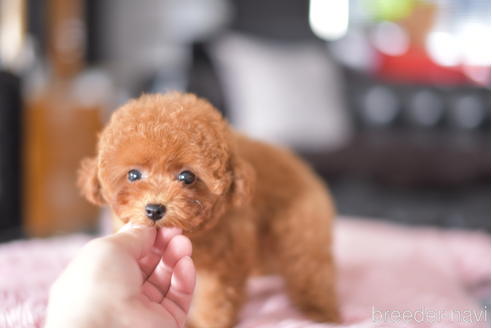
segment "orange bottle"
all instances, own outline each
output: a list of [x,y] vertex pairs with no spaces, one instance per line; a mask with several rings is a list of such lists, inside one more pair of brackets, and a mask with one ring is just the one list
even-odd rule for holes
[[95,153],[96,135],[101,127],[101,119],[102,105],[91,99],[93,93],[90,86],[81,82],[82,76],[84,49],[82,10],[82,0],[49,0],[48,5],[49,18],[48,31],[48,77],[37,91],[28,95],[27,106],[24,116],[24,175],[23,179],[24,215],[24,228],[29,236],[43,236],[74,231],[91,227],[94,223],[98,215],[97,209],[86,202],[80,195],[76,185],[76,174],[81,158]]

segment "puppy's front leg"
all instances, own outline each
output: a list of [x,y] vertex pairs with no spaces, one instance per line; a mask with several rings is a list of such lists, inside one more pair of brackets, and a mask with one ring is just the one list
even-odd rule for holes
[[237,322],[237,316],[245,298],[245,287],[247,279],[255,263],[256,245],[254,225],[248,219],[249,215],[240,215],[236,213],[225,219],[212,230],[207,232],[202,238],[192,238],[193,248],[193,259],[197,268],[197,282],[189,318],[189,326],[199,328],[226,328],[233,327]]
[[194,296],[188,324],[187,327],[200,328],[226,328],[233,327],[236,323],[238,311],[243,303],[245,296],[245,288],[246,274],[240,274],[236,268],[231,267],[230,271],[221,272],[198,270],[197,285]]

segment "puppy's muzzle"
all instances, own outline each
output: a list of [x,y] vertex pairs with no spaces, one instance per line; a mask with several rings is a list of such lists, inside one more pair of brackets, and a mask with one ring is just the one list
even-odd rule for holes
[[161,204],[147,204],[145,207],[146,216],[150,219],[154,221],[158,221],[159,220],[164,216],[166,211],[166,207]]

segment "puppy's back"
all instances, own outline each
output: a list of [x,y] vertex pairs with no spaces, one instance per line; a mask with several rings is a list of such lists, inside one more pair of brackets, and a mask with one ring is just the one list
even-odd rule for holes
[[[260,216],[268,218],[272,216],[272,212],[281,211],[285,211],[291,204],[295,204],[299,198],[305,197],[309,197],[313,198],[314,204],[319,203],[320,210],[326,209],[327,211],[332,212],[332,203],[322,179],[301,159],[296,155],[287,149],[251,139],[240,134],[236,134],[237,148],[241,157],[248,161],[255,168],[256,178],[255,194],[252,203]],[[320,199],[317,203],[314,198]]]

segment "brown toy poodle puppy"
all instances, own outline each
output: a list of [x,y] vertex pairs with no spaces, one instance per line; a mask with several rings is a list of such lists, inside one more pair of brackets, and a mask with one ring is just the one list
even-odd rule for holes
[[335,288],[335,270],[331,247],[334,208],[324,184],[307,165],[289,151],[250,139],[235,132],[210,103],[193,95],[174,92],[162,95],[145,95],[126,104],[116,111],[100,136],[97,157],[83,161],[79,178],[79,184],[85,197],[94,204],[110,206],[114,215],[115,227],[129,221],[147,225],[180,227],[192,240],[194,261],[198,271],[198,281],[188,325],[195,327],[216,328],[233,326],[245,296],[245,284],[250,274],[277,273],[284,277],[286,289],[292,301],[309,317],[318,321],[337,322],[338,316]]

